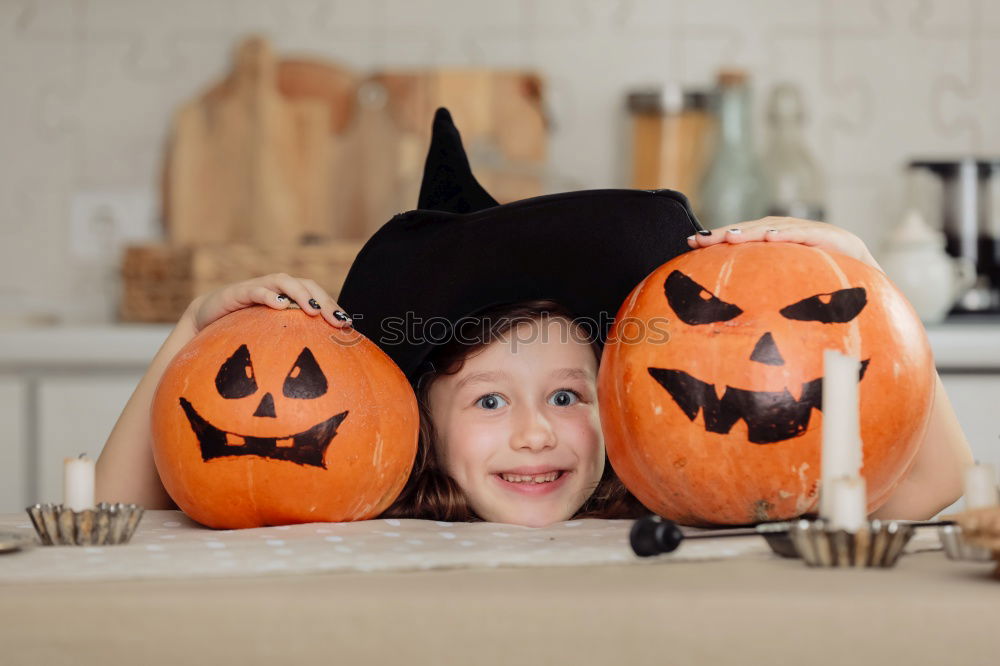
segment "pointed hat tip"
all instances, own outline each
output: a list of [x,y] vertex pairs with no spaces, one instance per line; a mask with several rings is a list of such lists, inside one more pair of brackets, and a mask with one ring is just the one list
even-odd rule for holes
[[462,144],[461,136],[447,108],[439,107],[435,112],[430,146],[428,151],[418,203],[418,208],[439,210],[447,212],[465,213],[497,206],[497,201],[485,191],[474,177]]

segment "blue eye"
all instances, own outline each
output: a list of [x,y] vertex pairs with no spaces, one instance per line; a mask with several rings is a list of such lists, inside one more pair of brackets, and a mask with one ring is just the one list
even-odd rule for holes
[[581,399],[578,393],[574,391],[566,389],[562,389],[555,392],[551,397],[549,402],[555,406],[566,407],[577,403]]
[[476,401],[476,405],[488,410],[494,410],[506,405],[507,403],[503,397],[496,393],[492,394],[488,394],[481,397]]

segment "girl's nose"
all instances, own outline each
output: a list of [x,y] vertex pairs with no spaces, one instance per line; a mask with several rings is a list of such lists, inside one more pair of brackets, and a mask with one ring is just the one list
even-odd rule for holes
[[520,426],[512,436],[511,445],[516,450],[540,451],[554,447],[556,442],[555,434],[547,421],[540,412],[533,410],[525,410],[520,419]]

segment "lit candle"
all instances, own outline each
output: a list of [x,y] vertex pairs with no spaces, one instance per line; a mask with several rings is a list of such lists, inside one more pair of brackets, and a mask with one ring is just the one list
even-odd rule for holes
[[967,509],[992,507],[1000,504],[1000,498],[998,498],[997,478],[994,466],[989,464],[977,464],[966,467],[964,477],[964,492],[965,504]]
[[64,506],[75,511],[82,511],[86,509],[94,509],[95,483],[95,463],[81,454],[79,458],[64,458]]
[[833,479],[840,477],[858,477],[862,463],[862,453],[859,422],[858,388],[860,365],[856,358],[844,355],[834,350],[825,350],[822,386],[822,404],[821,495],[820,515],[828,518],[832,510],[832,495],[825,491]]
[[857,532],[865,526],[867,519],[866,486],[864,479],[860,477],[839,477],[831,480],[831,485],[826,488],[831,499],[831,512],[829,519],[832,528],[845,530],[849,532]]

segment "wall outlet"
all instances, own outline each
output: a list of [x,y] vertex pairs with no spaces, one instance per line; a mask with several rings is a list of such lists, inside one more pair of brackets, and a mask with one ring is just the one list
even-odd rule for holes
[[117,260],[126,244],[157,241],[163,237],[159,220],[156,195],[150,190],[123,190],[94,190],[78,192],[72,196],[70,221],[71,251],[75,258],[94,260]]

